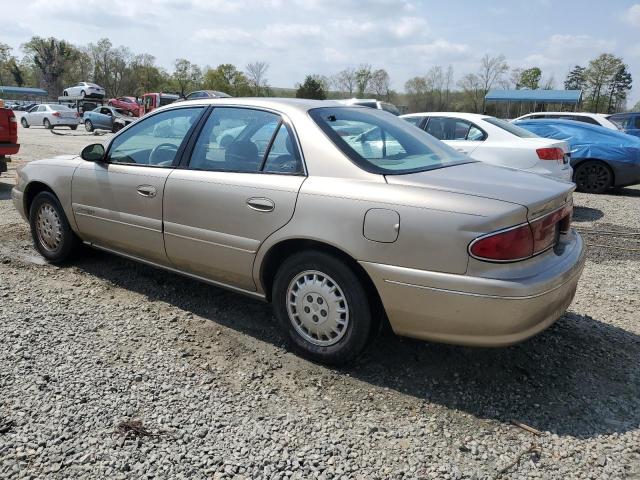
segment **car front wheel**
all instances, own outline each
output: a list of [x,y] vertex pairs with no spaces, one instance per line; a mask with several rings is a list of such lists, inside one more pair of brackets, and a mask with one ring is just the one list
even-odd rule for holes
[[320,251],[307,251],[295,254],[284,261],[275,277],[272,294],[274,313],[287,335],[289,342],[297,352],[311,360],[333,365],[349,363],[364,351],[374,329],[374,321],[368,295],[359,278],[350,267],[336,257]]
[[29,211],[29,217],[32,236],[36,249],[44,258],[53,263],[61,263],[68,259],[79,244],[79,239],[71,229],[64,211],[57,198],[50,192],[41,192],[34,199]]
[[576,189],[581,192],[599,194],[603,193],[613,186],[613,175],[609,167],[603,162],[595,160],[589,160],[578,165],[574,172],[574,181],[576,184]]

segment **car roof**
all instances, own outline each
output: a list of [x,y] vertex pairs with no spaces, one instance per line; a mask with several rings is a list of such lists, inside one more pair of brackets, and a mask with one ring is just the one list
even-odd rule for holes
[[400,118],[413,117],[432,117],[436,116],[443,117],[452,117],[464,119],[473,121],[482,120],[488,118],[493,118],[489,115],[479,114],[474,113],[456,112],[419,112],[421,113],[416,113],[401,115]]
[[[282,110],[285,114],[287,110],[306,111],[316,108],[327,107],[336,107],[347,108],[347,105],[331,100],[317,100],[290,98],[266,97],[232,97],[230,98],[208,98],[189,100],[163,107],[164,108],[181,105],[191,104],[198,105],[216,105],[239,106],[251,106],[278,110]],[[365,107],[352,107],[355,108],[367,108]]]
[[547,112],[532,112],[523,116],[538,115],[544,115],[548,114],[557,115],[570,115],[590,117],[597,118],[607,118],[601,114],[597,114],[586,112],[564,112],[551,111]]
[[548,124],[552,125],[557,124],[571,126],[578,128],[582,128],[587,130],[591,130],[603,133],[620,133],[614,130],[604,127],[600,125],[596,125],[579,121],[563,119],[542,118],[540,119],[526,119],[516,120],[514,124],[526,123],[535,125],[536,124]]

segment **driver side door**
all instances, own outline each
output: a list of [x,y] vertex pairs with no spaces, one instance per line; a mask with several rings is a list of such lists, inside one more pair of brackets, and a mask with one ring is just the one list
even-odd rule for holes
[[130,255],[163,265],[168,263],[164,246],[162,226],[162,210],[165,181],[179,160],[182,149],[198,119],[205,110],[202,106],[167,110],[149,116],[114,138],[107,150],[105,162],[84,162],[75,170],[72,182],[72,206],[77,225],[83,239],[96,246]]

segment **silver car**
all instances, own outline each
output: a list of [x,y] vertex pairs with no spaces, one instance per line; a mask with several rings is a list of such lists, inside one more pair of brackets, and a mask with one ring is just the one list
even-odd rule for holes
[[227,99],[188,101],[160,108],[119,132],[106,144],[89,145],[81,154],[31,162],[20,169],[12,196],[16,208],[30,223],[35,246],[52,263],[66,262],[80,242],[270,302],[294,349],[314,360],[335,364],[348,362],[362,352],[385,321],[399,334],[429,340],[476,346],[501,346],[519,342],[545,329],[564,313],[573,298],[585,258],[581,237],[570,228],[573,184],[473,161],[393,115],[377,110],[328,102],[287,99]]
[[74,130],[76,130],[81,120],[78,112],[64,105],[52,104],[43,104],[32,107],[29,111],[22,115],[21,124],[24,128],[28,128],[32,126],[42,126],[48,129],[52,129],[57,126],[67,126]]

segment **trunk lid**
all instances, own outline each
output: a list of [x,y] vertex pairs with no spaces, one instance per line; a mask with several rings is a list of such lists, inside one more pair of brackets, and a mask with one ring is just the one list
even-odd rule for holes
[[460,165],[404,175],[385,175],[386,181],[390,184],[414,186],[492,199],[516,204],[527,208],[530,220],[560,207],[570,200],[575,187],[574,183],[557,180],[524,171],[494,166],[479,162]]

